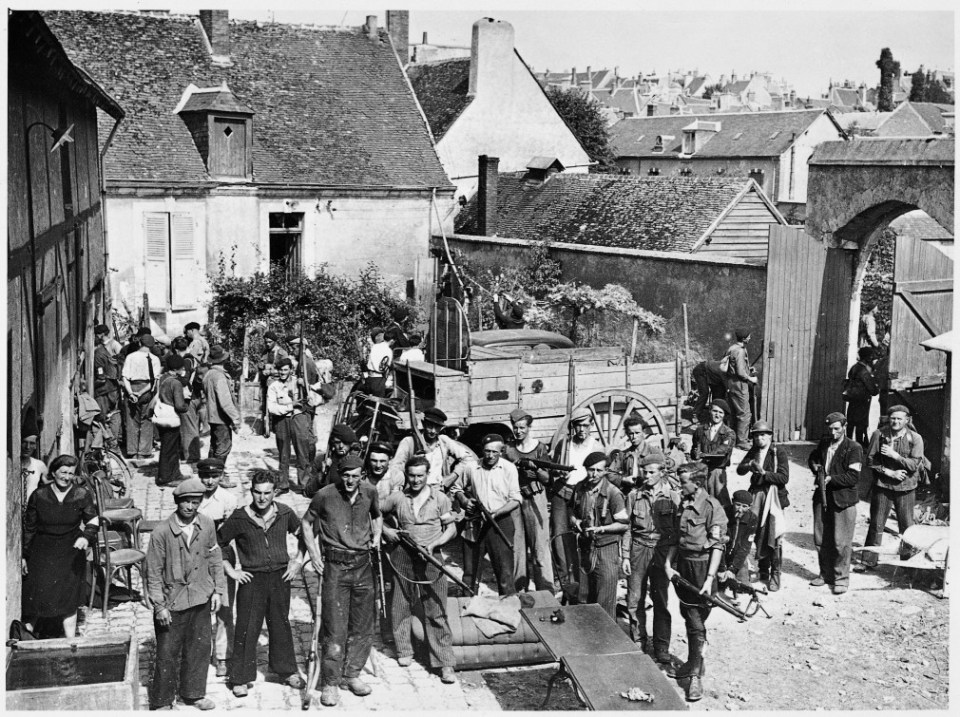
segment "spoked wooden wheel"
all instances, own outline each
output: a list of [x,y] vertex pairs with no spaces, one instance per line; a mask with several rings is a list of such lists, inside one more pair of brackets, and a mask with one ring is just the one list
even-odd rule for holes
[[[611,389],[597,393],[575,406],[574,411],[584,407],[591,412],[591,433],[600,443],[604,452],[609,454],[612,449],[624,449],[627,444],[624,423],[629,416],[636,415],[642,420],[647,439],[657,436],[661,449],[667,444],[667,426],[660,412],[651,400],[639,393],[628,389]],[[559,445],[561,450],[553,455],[566,456],[565,445],[570,435],[568,415],[557,429],[551,441],[551,452],[555,451]]]

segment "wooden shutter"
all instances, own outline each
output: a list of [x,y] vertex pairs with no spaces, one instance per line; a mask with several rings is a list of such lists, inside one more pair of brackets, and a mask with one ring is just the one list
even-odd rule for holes
[[150,306],[159,308],[168,306],[170,301],[169,292],[170,283],[169,250],[170,233],[168,213],[144,213],[144,231],[146,243],[145,252],[145,277],[144,290],[149,295]]
[[209,165],[208,171],[211,175],[217,176],[245,177],[247,172],[247,131],[246,122],[240,119],[215,118],[212,124]]
[[171,217],[172,297],[172,306],[176,309],[194,308],[197,304],[200,290],[200,275],[196,252],[193,215],[186,213],[173,213]]

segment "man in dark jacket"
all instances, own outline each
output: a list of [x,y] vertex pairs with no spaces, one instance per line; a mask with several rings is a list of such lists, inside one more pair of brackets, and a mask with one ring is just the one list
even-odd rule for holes
[[772,442],[773,430],[767,421],[757,421],[752,427],[750,433],[753,443],[737,470],[738,475],[751,474],[749,491],[753,497],[752,509],[759,519],[756,537],[760,579],[768,582],[768,587],[771,592],[779,591],[782,556],[783,510],[789,506],[788,492],[786,486],[789,479],[789,463],[785,450]]
[[718,575],[721,583],[735,579],[745,583],[750,583],[749,568],[747,561],[750,552],[758,521],[757,517],[751,510],[753,498],[747,490],[739,490],[734,493],[732,504],[725,507],[728,523],[727,533],[728,537]]
[[847,424],[847,436],[853,438],[865,448],[868,442],[868,425],[871,402],[873,397],[879,393],[879,387],[873,372],[873,367],[876,361],[876,350],[868,346],[859,349],[858,361],[849,369],[844,396],[848,404],[846,420]]
[[701,423],[695,430],[692,443],[691,456],[692,460],[705,463],[709,471],[706,487],[707,493],[727,509],[731,502],[727,486],[726,468],[731,464],[730,456],[737,440],[735,432],[724,424],[724,419],[731,413],[727,402],[721,399],[714,399],[710,406],[710,417],[708,423]]
[[232,448],[232,433],[240,427],[240,415],[232,393],[232,382],[223,365],[230,356],[219,344],[210,349],[209,360],[211,367],[203,379],[203,390],[210,429],[210,443],[208,457],[216,458],[226,463]]
[[[725,382],[726,378],[725,373],[721,370],[719,361],[704,361],[697,364],[691,372],[691,379],[697,390],[697,400],[691,411],[695,422],[702,420],[704,409],[713,401],[725,398],[726,392]],[[727,418],[731,413],[727,411]]]
[[97,345],[94,354],[94,396],[101,410],[100,419],[110,430],[113,435],[113,446],[121,438],[120,390],[120,370],[114,357],[108,349],[107,344],[110,340],[110,330],[108,326],[101,324],[96,326],[94,331]]
[[829,434],[822,438],[807,461],[816,478],[813,497],[814,543],[818,553],[819,575],[809,583],[817,588],[829,584],[835,594],[843,594],[848,590],[853,537],[857,515],[858,487],[862,462],[862,450],[859,444],[844,435],[847,421],[841,412],[832,412],[825,418]]

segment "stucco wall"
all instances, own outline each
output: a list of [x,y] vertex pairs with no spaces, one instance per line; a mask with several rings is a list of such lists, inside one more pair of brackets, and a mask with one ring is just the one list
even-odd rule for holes
[[[768,195],[777,202],[798,202],[802,203],[806,201],[809,176],[808,161],[816,146],[822,142],[840,140],[840,133],[835,124],[825,115],[821,115],[795,140],[792,153],[789,149],[781,155],[779,177],[775,193]],[[791,163],[792,167],[793,180],[791,185]]]
[[[618,166],[628,169],[632,175],[643,177],[649,176],[650,169],[660,169],[660,176],[678,176],[681,168],[690,169],[693,176],[713,177],[720,176],[737,176],[748,177],[751,169],[758,168],[763,170],[762,180],[754,176],[766,195],[772,199],[776,180],[776,173],[779,168],[779,162],[774,159],[742,158],[711,158],[695,157],[682,160],[669,156],[658,158],[632,158],[626,157],[615,160]],[[718,174],[719,168],[724,170],[723,175]]]
[[478,156],[485,155],[500,157],[500,172],[522,171],[534,156],[555,156],[571,171],[586,172],[589,157],[550,103],[538,83],[513,49],[513,30],[508,23],[486,23],[481,21],[475,24],[474,55],[478,52],[482,59],[477,71],[477,95],[438,142],[438,155],[447,174],[458,189],[458,194],[470,197],[476,192]]
[[[214,195],[205,197],[171,198],[110,197],[108,209],[111,280],[115,304],[119,307],[124,299],[131,308],[140,306],[145,284],[145,237],[143,215],[147,212],[189,212],[195,219],[195,247],[201,285],[198,302],[192,310],[168,312],[166,316],[154,316],[157,329],[175,336],[188,321],[206,322],[209,297],[207,275],[218,273],[221,257],[227,271],[247,275],[269,269],[269,213],[289,211],[304,214],[301,260],[307,275],[313,275],[316,266],[325,262],[335,273],[355,275],[370,262],[374,262],[387,280],[396,286],[398,295],[406,296],[408,280],[414,280],[418,297],[429,295],[433,261],[428,257],[429,233],[436,230],[439,223],[428,196],[337,197],[297,196],[259,197],[255,195]],[[453,203],[450,197],[439,197],[438,202],[440,217],[446,217]],[[452,220],[445,218],[445,230],[452,231]],[[152,301],[151,309],[160,308]]]
[[[552,244],[549,249],[551,257],[561,262],[564,281],[579,281],[600,289],[608,283],[619,283],[628,288],[639,305],[670,319],[682,318],[682,305],[687,304],[690,336],[712,352],[718,360],[728,346],[724,334],[743,327],[753,331],[752,355],[756,354],[763,339],[766,287],[766,268],[734,259],[690,259],[644,251]],[[493,269],[523,261],[533,243],[524,240],[456,235],[448,238],[451,248],[461,251],[472,263]],[[441,246],[440,238],[434,237],[435,246]]]

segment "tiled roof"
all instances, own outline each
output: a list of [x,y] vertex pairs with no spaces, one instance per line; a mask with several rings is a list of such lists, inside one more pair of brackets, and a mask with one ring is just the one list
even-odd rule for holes
[[467,95],[469,87],[470,58],[458,58],[429,63],[408,65],[407,71],[411,84],[425,114],[436,141],[440,140],[456,119],[471,102],[472,98]]
[[450,186],[385,31],[374,42],[359,28],[334,28],[230,21],[231,67],[216,67],[211,60],[198,19],[192,17],[70,11],[42,13],[72,59],[116,98],[128,112],[108,155],[105,168],[107,180],[208,181],[208,175],[185,122],[173,112],[188,85],[215,87],[226,81],[238,101],[253,111],[253,182],[261,184],[277,183],[382,186]]
[[188,112],[212,110],[226,112],[251,114],[252,110],[238,101],[231,91],[225,87],[221,87],[212,90],[200,89],[192,92],[179,112]]
[[860,98],[857,90],[855,89],[834,87],[832,91],[831,101],[837,104],[850,107],[857,107],[860,103]]
[[686,88],[687,94],[692,95],[696,94],[702,87],[706,81],[706,77],[695,77]]
[[[909,106],[917,112],[934,133],[944,133],[946,126],[943,116],[942,106],[934,103],[916,102],[903,103]],[[951,112],[954,108],[950,107]]]
[[[499,175],[497,195],[498,235],[503,237],[576,243],[647,250],[689,252],[711,225],[750,183],[746,178],[707,178],[699,177],[643,178],[614,175],[558,174],[542,184],[528,183],[522,175]],[[475,194],[455,219],[457,233],[476,234],[477,198]]]
[[735,82],[730,82],[721,89],[723,93],[739,94],[746,90],[751,80],[742,80]]
[[[632,118],[625,118],[611,127],[611,147],[616,157],[660,157],[678,153],[681,149],[684,127],[690,125],[693,119],[702,118],[710,122],[719,122],[722,128],[696,154],[701,157],[769,157],[778,156],[792,145],[794,134],[799,135],[824,113],[821,109],[800,111],[691,114]],[[653,152],[659,135],[674,136],[674,141],[661,152]]]

